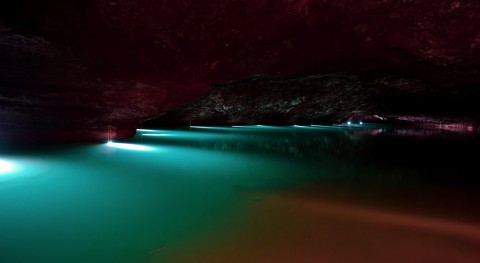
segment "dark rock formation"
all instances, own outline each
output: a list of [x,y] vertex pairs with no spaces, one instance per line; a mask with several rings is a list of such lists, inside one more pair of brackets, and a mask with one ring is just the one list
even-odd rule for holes
[[[463,123],[469,123],[472,127],[476,126],[475,122],[464,117],[469,116],[474,119],[477,106],[480,101],[478,94],[467,90],[458,90],[454,91],[435,88],[418,80],[389,75],[374,75],[367,77],[350,76],[346,74],[326,74],[324,75],[312,75],[300,77],[278,78],[264,75],[251,78],[214,85],[213,91],[192,103],[177,110],[172,111],[147,124],[152,126],[165,125],[208,125],[275,124],[335,124],[349,121],[354,122],[419,123],[423,124],[441,122],[451,124],[456,122]],[[446,118],[446,116],[463,116],[464,118]],[[421,116],[426,112],[431,115]]]
[[[50,0],[6,0],[0,2],[0,123],[3,136],[11,135],[9,139],[100,140],[110,137],[124,138],[130,136],[141,120],[161,115],[209,92],[213,83],[226,83],[262,74],[273,76],[269,83],[278,86],[291,84],[290,76],[308,75],[319,76],[334,72],[346,72],[350,78],[336,76],[335,89],[345,89],[342,96],[352,89],[375,88],[366,82],[359,84],[353,76],[365,76],[375,72],[388,72],[401,77],[394,84],[402,85],[402,78],[434,89],[436,105],[414,105],[412,113],[440,114],[469,115],[480,116],[463,105],[463,96],[479,97],[475,87],[480,84],[480,2],[471,0],[427,0],[421,1],[399,0],[261,0],[257,1],[227,0],[196,1],[190,0],[76,0],[72,1]],[[369,105],[377,95],[361,91],[358,98],[349,96],[350,106],[338,107],[333,99],[316,112],[335,119],[350,110],[378,109],[390,113],[403,112],[410,113],[409,105],[401,103],[415,100],[398,100],[386,85],[380,85],[382,93],[391,101]],[[288,114],[277,118],[289,121],[292,117],[309,119],[312,115],[301,116]],[[301,84],[309,78],[296,78],[301,87],[314,86]],[[334,94],[327,90],[314,91]],[[400,87],[392,87],[395,93]]]

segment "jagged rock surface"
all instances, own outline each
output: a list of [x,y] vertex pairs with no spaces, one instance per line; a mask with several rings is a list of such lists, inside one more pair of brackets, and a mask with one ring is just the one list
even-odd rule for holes
[[[0,2],[0,120],[3,138],[27,140],[101,140],[111,136],[121,138],[131,136],[141,120],[152,118],[184,105],[209,92],[212,84],[239,80],[261,74],[267,74],[279,79],[291,76],[345,72],[351,75],[363,75],[375,72],[390,72],[408,79],[416,79],[441,91],[446,109],[463,107],[449,100],[449,94],[472,92],[478,97],[476,89],[480,82],[480,2],[468,0],[427,0],[423,1],[397,0],[275,0],[245,1],[218,0],[206,1],[184,0],[76,0],[72,1],[50,0],[6,0]],[[357,109],[360,103],[370,103],[367,93],[364,97],[349,97],[358,103],[343,110]],[[333,105],[317,110],[331,116],[343,115],[343,112],[329,112],[338,108]],[[353,82],[337,88],[357,89]],[[389,108],[386,103],[382,109],[392,112],[397,108]],[[423,105],[423,112],[429,113],[430,105]],[[402,105],[401,109],[408,111],[408,105]],[[388,87],[381,92],[390,93]],[[473,114],[466,110],[460,114]]]
[[[286,78],[277,78],[265,75],[231,82],[214,85],[213,91],[192,103],[149,122],[148,125],[175,125],[226,124],[230,125],[251,124],[329,124],[343,122],[350,120],[371,119],[376,115],[383,115],[378,120],[406,120],[406,116],[412,116],[428,113],[432,115],[430,119],[436,116],[464,115],[468,112],[475,112],[476,106],[480,101],[480,97],[467,91],[453,92],[432,87],[418,80],[389,75],[373,75],[369,77],[360,78],[338,73],[339,74],[314,75]],[[428,118],[416,118],[410,122],[426,123]],[[456,107],[449,107],[447,103],[453,103]],[[394,114],[404,114],[405,116],[391,116]]]

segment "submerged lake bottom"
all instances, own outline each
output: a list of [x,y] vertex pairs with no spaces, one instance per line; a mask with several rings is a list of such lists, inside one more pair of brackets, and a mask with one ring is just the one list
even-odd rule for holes
[[437,129],[417,129],[367,124],[351,126],[301,126],[289,127],[255,126],[215,127],[196,126],[162,129],[138,129],[135,137],[129,140],[86,145],[62,145],[15,148],[0,148],[0,263],[81,263],[232,262],[339,262],[480,262],[480,212],[477,208],[480,200],[480,187],[478,153],[480,138],[476,132],[462,132]]

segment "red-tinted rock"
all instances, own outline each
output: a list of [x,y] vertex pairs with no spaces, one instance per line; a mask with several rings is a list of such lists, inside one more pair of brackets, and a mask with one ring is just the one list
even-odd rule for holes
[[[300,77],[278,78],[265,75],[259,75],[251,78],[219,84],[216,84],[211,92],[192,103],[149,122],[148,126],[173,125],[211,125],[274,124],[278,125],[309,124],[334,124],[350,122],[357,124],[361,122],[368,123],[395,123],[411,125],[415,123],[428,125],[432,123],[464,124],[475,125],[476,121],[466,118],[458,119],[458,116],[466,116],[475,117],[471,114],[476,108],[480,99],[472,97],[467,91],[458,91],[454,94],[444,90],[436,89],[416,79],[411,79],[392,75],[378,74],[352,78],[346,74],[338,73],[337,74],[309,75]],[[448,102],[453,102],[457,108],[445,108]],[[430,115],[422,115],[427,107]]]
[[[278,0],[243,1],[219,0],[203,1],[183,0],[107,0],[71,1],[49,0],[38,1],[24,0],[5,0],[0,5],[0,122],[4,126],[27,130],[54,129],[78,130],[85,134],[95,130],[89,136],[104,140],[105,127],[111,125],[119,129],[134,129],[142,119],[152,118],[191,101],[209,91],[212,84],[241,79],[259,74],[268,74],[277,77],[334,72],[346,72],[353,77],[380,71],[417,79],[447,95],[439,100],[449,102],[449,94],[473,92],[473,97],[478,98],[478,92],[471,88],[480,85],[480,2],[465,0],[426,0],[422,1],[398,0]],[[473,114],[455,108],[460,106],[455,100],[444,107],[454,109],[455,114]],[[429,105],[423,105],[420,112],[431,113]],[[395,111],[385,103],[384,108],[389,112]]]

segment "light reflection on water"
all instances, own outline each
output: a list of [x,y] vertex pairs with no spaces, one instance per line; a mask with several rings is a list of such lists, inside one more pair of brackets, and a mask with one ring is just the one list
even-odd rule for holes
[[[296,240],[299,225],[276,221],[284,209],[298,216],[290,222],[302,219],[309,223],[310,212],[332,214],[376,222],[383,217],[403,227],[410,227],[404,222],[435,222],[443,229],[477,230],[476,225],[449,224],[441,220],[426,221],[416,215],[420,211],[468,222],[479,222],[479,214],[469,209],[479,200],[477,175],[471,171],[476,169],[476,157],[469,152],[478,149],[479,142],[476,136],[427,130],[400,130],[390,126],[365,125],[361,127],[282,127],[260,126],[226,127],[193,127],[158,130],[139,130],[133,139],[116,143],[122,147],[113,148],[105,144],[4,150],[0,157],[16,167],[0,177],[0,261],[20,263],[43,262],[175,262],[193,262],[192,258],[180,260],[185,254],[202,257],[222,240],[246,246],[251,243],[259,249],[262,245],[246,236],[236,240],[239,228],[252,235],[268,225],[289,226],[279,232]],[[239,252],[223,246],[219,256],[225,258]],[[272,243],[272,233],[262,232],[258,237]],[[284,251],[287,243],[278,243],[276,249]],[[405,212],[391,214],[383,209],[401,210]],[[348,204],[332,205],[325,199]],[[241,258],[245,262],[253,262],[251,258]],[[255,220],[255,213],[263,216]],[[151,149],[142,152],[134,149]]]

